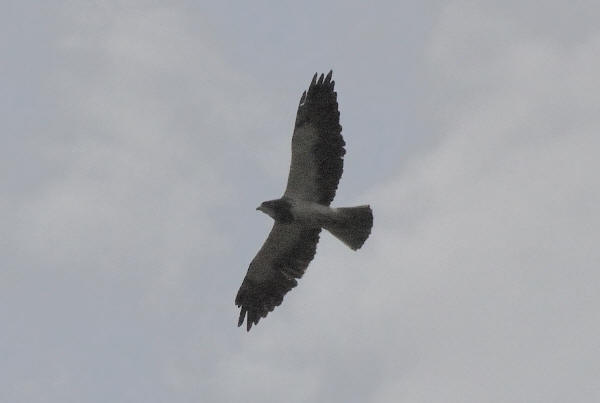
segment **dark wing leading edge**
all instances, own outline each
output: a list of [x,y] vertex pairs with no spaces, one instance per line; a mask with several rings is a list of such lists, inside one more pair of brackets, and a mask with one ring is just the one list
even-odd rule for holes
[[317,73],[313,78],[308,90],[303,93],[298,109],[292,141],[292,156],[287,185],[284,196],[294,199],[300,199],[329,205],[334,198],[343,169],[344,141],[341,132],[342,128],[339,123],[339,114],[337,100],[337,94],[334,90],[335,81],[331,81],[331,70],[325,78],[322,73],[317,82]]
[[294,224],[283,224],[275,223],[267,239],[250,265],[248,271],[238,292],[235,301],[236,305],[241,308],[238,325],[242,325],[247,314],[247,331],[251,329],[252,325],[257,323],[282,302],[284,295],[297,285],[297,279],[303,275],[308,265],[315,255],[320,232],[320,228],[309,228]]

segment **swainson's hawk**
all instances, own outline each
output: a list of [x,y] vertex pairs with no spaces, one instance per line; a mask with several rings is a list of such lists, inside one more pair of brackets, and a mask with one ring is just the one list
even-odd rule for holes
[[241,308],[238,325],[241,326],[246,318],[248,331],[271,311],[282,302],[284,295],[297,285],[297,279],[301,277],[315,254],[320,232],[323,227],[355,251],[361,247],[370,234],[373,221],[372,209],[367,205],[345,208],[333,208],[329,206],[333,199],[343,170],[344,142],[341,131],[336,93],[331,70],[326,77],[315,74],[309,87],[301,96],[292,139],[292,157],[286,190],[281,198],[263,202],[257,209],[271,216],[275,222],[267,239],[251,263],[235,300],[236,305]]

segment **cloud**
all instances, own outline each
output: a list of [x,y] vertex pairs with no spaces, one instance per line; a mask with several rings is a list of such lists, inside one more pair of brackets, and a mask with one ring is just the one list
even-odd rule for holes
[[431,84],[421,106],[432,113],[431,127],[438,132],[436,147],[407,163],[394,179],[376,186],[357,200],[371,202],[375,210],[374,232],[363,250],[354,255],[325,234],[319,248],[319,253],[299,288],[286,297],[286,314],[274,312],[265,326],[250,338],[240,359],[272,364],[272,373],[280,374],[280,362],[293,363],[296,372],[255,396],[266,401],[274,400],[306,372],[318,374],[317,396],[333,401],[546,401],[551,399],[593,401],[598,392],[594,387],[594,350],[600,329],[595,320],[598,253],[594,245],[600,217],[594,205],[599,195],[596,181],[599,117],[594,111],[598,104],[598,35],[591,35],[576,45],[565,47],[550,40],[502,32],[516,22],[509,20],[496,20],[483,9],[464,10],[461,2],[446,7],[432,33],[426,53]]
[[[44,129],[29,133],[28,154],[39,157],[30,162],[46,178],[27,192],[15,192],[1,206],[11,213],[5,224],[9,229],[2,245],[6,267],[1,291],[8,302],[2,312],[8,326],[5,334],[6,364],[4,396],[13,402],[44,393],[49,400],[62,400],[67,391],[79,401],[94,394],[101,401],[112,400],[132,389],[147,389],[147,379],[156,379],[155,396],[168,389],[162,366],[186,351],[170,352],[171,341],[183,346],[205,340],[198,330],[201,323],[188,327],[188,310],[205,320],[222,311],[218,288],[226,271],[231,240],[222,229],[237,218],[239,200],[256,202],[234,183],[255,172],[268,172],[272,162],[268,145],[258,135],[273,108],[267,92],[258,93],[255,81],[224,62],[209,32],[204,32],[180,9],[142,5],[122,7],[106,4],[66,5],[55,16],[63,23],[50,42],[61,69],[52,70],[41,91],[48,91],[54,99],[53,114]],[[46,363],[61,362],[61,381],[53,382],[55,367]],[[142,366],[137,376],[126,376],[136,366]],[[227,308],[233,308],[232,297],[228,293]],[[100,382],[98,372],[107,373]],[[34,372],[34,362],[42,362]],[[208,304],[216,299],[217,308]],[[218,214],[225,209],[231,214]]]
[[[599,256],[594,244],[600,217],[594,204],[599,195],[596,174],[600,166],[596,158],[600,120],[597,113],[599,83],[593,71],[600,67],[598,32],[577,45],[566,48],[548,41],[514,35],[498,35],[498,27],[511,27],[511,21],[498,21],[476,9],[448,5],[430,41],[431,72],[440,80],[429,90],[435,95],[440,141],[434,150],[408,167],[397,179],[381,187],[368,198],[377,202],[377,242],[373,244],[372,276],[363,282],[350,282],[347,287],[360,293],[363,302],[349,308],[367,318],[367,326],[373,334],[392,333],[385,351],[403,351],[408,342],[410,368],[386,372],[387,385],[376,390],[373,401],[546,401],[551,399],[593,401],[598,394],[589,365],[600,327],[593,323],[598,300],[591,284],[598,282],[596,267]],[[393,369],[393,360],[408,360],[404,355],[391,353],[384,358]],[[380,346],[367,347],[380,353]]]
[[[5,228],[0,315],[5,323],[1,396],[10,401],[195,401],[199,400],[302,401],[596,401],[599,327],[596,319],[598,273],[598,161],[600,32],[590,20],[552,2],[539,13],[510,3],[501,6],[453,2],[431,8],[436,20],[410,20],[420,33],[428,26],[425,49],[398,47],[399,25],[381,27],[372,42],[353,32],[353,46],[337,48],[334,63],[353,64],[338,75],[344,132],[350,146],[338,200],[373,204],[375,228],[364,248],[356,254],[324,232],[315,258],[301,283],[267,319],[248,334],[235,327],[234,296],[244,270],[269,229],[268,219],[250,214],[255,203],[282,189],[281,169],[289,163],[289,135],[296,101],[280,102],[303,81],[283,85],[290,61],[272,68],[281,76],[254,75],[234,63],[232,39],[216,35],[229,32],[210,17],[227,15],[186,7],[163,7],[135,1],[64,6],[49,16],[56,20],[47,39],[52,56],[40,92],[45,115],[17,145],[8,165],[16,174],[6,198],[0,198]],[[399,144],[393,121],[408,97],[423,125]],[[315,49],[316,54],[331,54],[328,43],[313,40],[336,28],[334,10],[319,16],[319,28],[294,49]],[[277,52],[305,38],[295,25],[258,61],[245,61],[257,69],[283,57]],[[377,54],[415,74],[415,81],[391,76],[390,67],[372,83],[363,76],[377,61]],[[238,14],[234,46],[260,46],[244,27]],[[571,20],[563,37],[552,29],[564,14]],[[351,8],[344,10],[344,27],[361,17]],[[393,98],[402,85],[422,91],[404,91],[396,106]],[[357,167],[356,161],[377,156],[383,160]],[[387,150],[379,155],[371,151],[374,143]],[[387,83],[393,87],[383,95],[377,88]],[[372,7],[368,27],[378,20]],[[338,30],[335,43],[351,31]],[[418,143],[427,138],[418,150],[405,145]]]

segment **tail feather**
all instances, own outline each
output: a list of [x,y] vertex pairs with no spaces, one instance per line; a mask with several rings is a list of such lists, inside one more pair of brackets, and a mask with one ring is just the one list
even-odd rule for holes
[[353,250],[359,249],[370,235],[373,222],[373,214],[369,205],[344,208],[337,208],[335,223],[324,226],[330,233],[343,242]]

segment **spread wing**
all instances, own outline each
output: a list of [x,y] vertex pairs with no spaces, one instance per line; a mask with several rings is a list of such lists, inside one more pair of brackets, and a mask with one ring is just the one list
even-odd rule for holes
[[292,156],[287,185],[284,196],[293,199],[298,199],[316,202],[328,206],[334,198],[343,169],[344,141],[341,132],[342,128],[339,123],[339,114],[337,100],[337,94],[334,90],[335,81],[331,81],[332,71],[324,78],[322,73],[317,82],[317,73],[313,78],[308,90],[303,93],[298,109],[292,141]]
[[268,237],[251,264],[236,297],[235,302],[241,309],[238,326],[243,324],[245,316],[247,315],[247,331],[282,302],[284,295],[297,285],[297,279],[303,275],[308,265],[315,255],[320,232],[320,228],[311,228],[295,224],[285,224],[275,223]]

